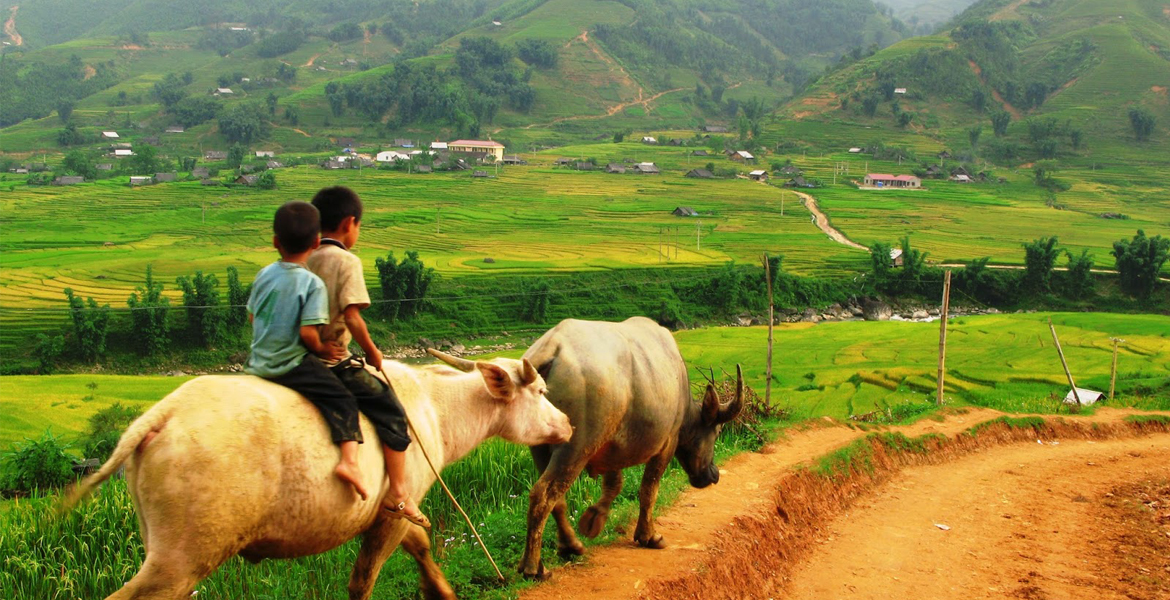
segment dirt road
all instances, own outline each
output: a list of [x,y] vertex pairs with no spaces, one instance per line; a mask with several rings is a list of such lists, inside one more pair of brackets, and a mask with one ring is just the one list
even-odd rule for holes
[[4,24],[4,33],[10,38],[12,45],[17,46],[23,45],[23,40],[21,36],[17,31],[15,25],[15,20],[19,6],[11,6],[11,14]]
[[868,248],[849,239],[842,233],[838,230],[832,227],[827,216],[820,210],[816,200],[813,196],[800,192],[793,192],[798,196],[813,215],[816,226],[826,233],[830,238],[839,243],[854,248],[865,250],[868,252]]
[[[1072,424],[1054,444],[1036,444],[1033,433],[1003,428],[976,439],[958,434],[1000,415],[980,409],[950,416],[943,422],[925,421],[897,430],[908,436],[942,434],[950,445],[924,461],[941,463],[952,453],[960,459],[937,466],[900,469],[886,457],[874,455],[875,473],[833,483],[793,468],[866,436],[864,432],[839,426],[818,427],[795,433],[758,453],[741,455],[724,465],[720,483],[702,490],[689,489],[657,521],[669,547],[664,551],[640,549],[629,540],[590,551],[584,562],[556,569],[550,582],[526,590],[522,599],[715,598],[785,598],[838,598],[855,594],[842,584],[849,579],[860,597],[897,597],[889,590],[896,577],[909,581],[900,592],[930,597],[1007,597],[1008,587],[990,593],[988,586],[1008,586],[1017,572],[1048,585],[1080,558],[1079,553],[1056,559],[1054,540],[1101,539],[1089,520],[1063,526],[1064,511],[1099,508],[1103,491],[1140,473],[1169,478],[1170,435],[1161,432],[1133,438],[1122,421],[1128,412],[1102,409],[1092,419],[1100,428]],[[972,563],[987,563],[981,572],[1000,577],[992,583],[944,566],[947,559],[969,570]],[[1118,440],[1085,441],[1106,430],[1117,432]],[[1090,571],[1082,565],[1073,574],[1086,577]],[[934,527],[936,522],[950,526],[949,532]],[[978,443],[989,443],[990,450],[980,451]],[[964,586],[961,593],[943,586]],[[814,585],[837,585],[827,591]]]
[[[1061,440],[1058,445],[1026,444],[998,448],[942,465],[910,468],[820,532],[821,543],[794,575],[783,597],[798,600],[833,598],[1064,598],[1069,599],[1150,598],[1170,596],[1170,533],[1157,560],[1156,547],[1148,547],[1152,558],[1135,567],[1114,564],[1110,559],[1128,550],[1116,537],[1133,535],[1116,528],[1107,505],[1119,487],[1146,479],[1170,488],[1170,436],[1105,441]],[[1142,576],[1141,567],[1164,584],[1144,586],[1126,582],[1127,577]]]

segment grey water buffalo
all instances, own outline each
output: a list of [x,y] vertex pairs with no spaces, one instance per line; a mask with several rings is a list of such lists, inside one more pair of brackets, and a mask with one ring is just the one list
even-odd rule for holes
[[[350,599],[368,599],[383,563],[400,543],[418,561],[424,594],[432,598],[454,598],[454,594],[431,557],[427,533],[404,520],[389,518],[379,505],[386,488],[382,453],[377,443],[362,444],[359,459],[367,488],[380,492],[363,502],[332,473],[339,454],[318,411],[294,391],[252,376],[202,376],[185,383],[131,424],[109,459],[97,472],[82,482],[68,496],[63,507],[71,506],[125,463],[126,482],[136,510],[147,557],[138,574],[106,600],[186,599],[200,582],[234,554],[255,562],[265,558],[289,558],[325,552],[362,533],[363,540],[349,583]],[[572,433],[566,416],[546,400],[543,380],[529,362],[505,359],[474,363],[440,355],[442,359],[473,366],[469,374],[441,365],[413,368],[389,361],[385,367],[417,434],[407,453],[408,486],[416,498],[422,498],[435,479],[419,448],[423,445],[437,468],[455,462],[492,435],[525,445],[565,443]],[[361,419],[365,440],[377,440],[369,422]]]
[[717,482],[720,474],[712,462],[715,441],[724,423],[734,419],[743,406],[742,375],[738,374],[736,398],[722,407],[713,386],[708,385],[702,403],[692,401],[686,367],[671,333],[648,318],[637,317],[618,323],[565,320],[539,338],[524,356],[548,382],[548,399],[568,416],[575,432],[568,443],[533,446],[532,453],[540,476],[530,492],[526,547],[518,570],[528,578],[547,578],[540,554],[544,527],[551,510],[558,528],[558,545],[561,555],[582,555],[585,549],[574,533],[566,514],[565,493],[583,469],[603,480],[602,497],[580,517],[580,533],[593,538],[600,533],[622,485],[622,469],[644,463],[645,469],[639,494],[640,512],[633,539],[644,548],[664,548],[666,542],[655,531],[652,513],[660,481],[672,457],[677,457],[693,486],[701,488]]

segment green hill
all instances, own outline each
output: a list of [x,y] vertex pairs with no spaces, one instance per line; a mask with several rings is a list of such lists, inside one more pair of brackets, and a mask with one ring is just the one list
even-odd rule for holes
[[[1050,0],[1026,2],[984,0],[965,11],[947,32],[905,40],[868,56],[855,53],[815,83],[803,96],[787,104],[780,113],[784,118],[822,122],[846,122],[928,138],[943,146],[965,150],[971,147],[968,131],[974,126],[984,126],[978,154],[991,161],[1012,164],[1054,157],[1162,162],[1167,138],[1156,130],[1170,121],[1166,84],[1170,77],[1170,20],[1162,3],[1151,0]],[[1154,117],[1155,129],[1147,142],[1135,143],[1130,110]],[[993,117],[1001,112],[1010,115],[1010,127],[994,137]]]
[[[372,0],[345,2],[204,0],[173,9],[163,0],[98,0],[61,6],[60,0],[29,0],[16,7],[1,5],[24,43],[5,47],[0,73],[0,143],[8,154],[56,150],[63,111],[83,134],[76,141],[84,147],[98,129],[123,128],[148,137],[179,121],[190,121],[166,99],[208,97],[214,88],[231,87],[234,94],[203,102],[202,111],[213,115],[238,103],[278,101],[269,115],[275,144],[304,151],[321,150],[329,137],[458,136],[513,130],[523,139],[531,128],[579,139],[601,127],[609,131],[654,125],[690,127],[709,121],[733,123],[745,102],[768,109],[852,48],[883,48],[908,34],[910,28],[868,0],[744,0],[722,3],[699,0],[515,0],[503,3],[481,0]],[[225,144],[212,118],[187,126],[195,143]]]

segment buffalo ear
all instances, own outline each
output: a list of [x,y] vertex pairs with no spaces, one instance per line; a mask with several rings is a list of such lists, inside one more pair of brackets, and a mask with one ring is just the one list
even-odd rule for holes
[[708,384],[703,398],[701,409],[701,418],[703,423],[711,426],[716,425],[719,417],[720,406],[718,394],[716,393],[714,385]]
[[483,374],[484,381],[491,396],[496,399],[507,402],[511,400],[515,392],[516,387],[508,371],[492,363],[479,361],[475,363],[475,367]]

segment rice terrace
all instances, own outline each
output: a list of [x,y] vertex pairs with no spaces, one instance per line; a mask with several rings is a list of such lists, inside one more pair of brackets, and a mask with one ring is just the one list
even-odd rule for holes
[[792,598],[1170,599],[1170,100],[1170,7],[1154,0],[732,0],[366,0],[350,3],[0,0],[0,583],[0,599]]

